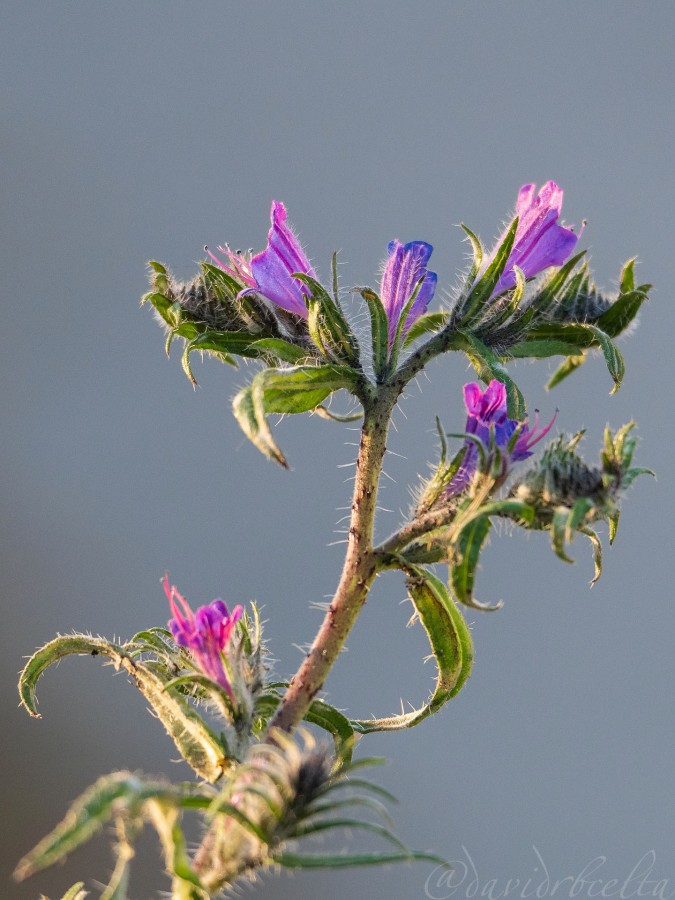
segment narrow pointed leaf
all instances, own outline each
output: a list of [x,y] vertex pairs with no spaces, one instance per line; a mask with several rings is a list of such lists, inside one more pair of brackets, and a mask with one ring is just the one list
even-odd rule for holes
[[340,828],[369,831],[377,835],[397,847],[403,852],[407,852],[405,845],[397,838],[386,827],[363,820],[348,818],[337,818],[305,823],[301,822],[293,831],[293,838],[299,838],[329,830]]
[[261,355],[266,354],[270,354],[287,363],[294,365],[307,358],[310,354],[307,350],[281,338],[264,338],[254,341],[251,345],[251,350]]
[[566,550],[566,541],[568,534],[568,521],[571,514],[567,507],[560,507],[554,511],[550,528],[551,532],[551,540],[553,549],[557,556],[565,562],[573,564],[574,560],[567,555]]
[[617,534],[620,517],[620,511],[616,510],[609,518],[609,536],[610,546],[614,543]]
[[579,347],[575,347],[564,341],[543,339],[545,340],[530,340],[522,341],[510,347],[508,351],[509,356],[516,358],[546,358],[557,355],[568,356],[572,354],[580,355],[582,351]]
[[[490,299],[505,268],[512,249],[518,224],[517,216],[511,224],[501,243],[495,252],[494,257],[481,277],[473,287],[464,305],[460,325],[465,326],[478,316],[485,305]],[[468,230],[464,229],[471,239],[471,235]]]
[[546,386],[546,390],[551,390],[580,367],[587,360],[587,353],[580,353],[577,355],[571,355],[563,362],[550,378]]
[[85,843],[111,819],[120,803],[125,805],[134,799],[137,792],[142,786],[140,779],[128,772],[120,772],[100,778],[73,803],[63,820],[28,854],[19,863],[14,874],[18,880],[22,880],[37,872],[63,859],[76,848]]
[[467,276],[467,284],[472,285],[476,278],[481,267],[484,255],[484,249],[480,240],[463,222],[460,226],[466,235],[472,247],[472,262],[470,270]]
[[19,690],[22,703],[32,716],[39,717],[35,688],[39,678],[50,665],[69,655],[100,655],[111,660],[117,669],[122,668],[127,672],[153,709],[183,757],[199,776],[209,781],[215,781],[222,775],[224,762],[222,746],[211,730],[185,700],[171,692],[165,691],[163,681],[141,663],[135,662],[124,648],[98,638],[91,638],[85,635],[70,635],[56,638],[35,653],[27,663],[20,677]]
[[403,347],[406,348],[414,342],[418,338],[426,334],[438,332],[446,325],[449,319],[449,313],[445,312],[432,312],[424,314],[412,324],[404,338]]
[[585,250],[572,257],[556,272],[551,277],[544,285],[541,290],[532,301],[532,305],[540,315],[546,312],[556,301],[558,297],[562,294],[567,280],[579,262],[587,252]]
[[595,324],[611,338],[616,337],[627,328],[637,315],[643,303],[647,298],[647,293],[639,290],[632,290],[620,295],[605,312],[600,315]]
[[486,611],[493,611],[501,608],[502,602],[492,606],[480,603],[474,599],[473,594],[475,575],[480,553],[491,529],[491,522],[488,515],[482,515],[475,518],[462,529],[452,550],[452,561],[450,567],[450,573],[451,585],[458,601],[469,607]]
[[410,712],[385,718],[351,721],[355,730],[362,733],[387,730],[397,730],[412,727],[434,713],[461,690],[469,676],[473,659],[473,645],[469,629],[461,613],[442,582],[428,571],[416,566],[405,564],[405,569],[408,573],[407,585],[411,599],[429,640],[438,670],[436,685],[428,701],[421,707]]
[[625,371],[625,364],[622,355],[618,349],[607,334],[598,327],[591,325],[584,326],[591,331],[595,337],[604,355],[608,370],[614,382],[614,387],[610,393],[613,394],[618,390],[621,385]]
[[434,854],[418,851],[398,852],[400,853],[347,854],[335,856],[327,855],[305,855],[294,853],[285,853],[275,854],[273,858],[276,863],[287,868],[320,869],[339,869],[360,866],[383,865],[392,863],[417,861],[432,862],[438,865],[445,865],[451,868],[445,860]]
[[359,290],[368,307],[371,321],[371,335],[373,366],[376,375],[380,380],[387,371],[388,353],[388,318],[380,297],[372,290],[368,288]]
[[601,542],[596,532],[589,528],[582,528],[578,530],[587,536],[591,543],[593,550],[594,570],[594,576],[590,583],[591,588],[598,580],[602,573],[603,552]]

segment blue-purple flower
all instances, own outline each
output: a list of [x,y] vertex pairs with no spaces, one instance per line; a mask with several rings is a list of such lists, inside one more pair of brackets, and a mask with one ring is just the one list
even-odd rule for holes
[[[547,181],[535,197],[536,184],[526,184],[521,187],[516,202],[516,213],[518,221],[514,244],[503,272],[492,295],[497,296],[515,285],[514,265],[519,267],[528,280],[549,267],[562,265],[573,253],[579,237],[573,230],[558,223],[562,208],[563,190],[553,181]],[[494,250],[487,262],[494,257]]]
[[403,324],[402,333],[405,334],[416,320],[425,313],[435,291],[437,279],[436,273],[428,271],[426,267],[433,249],[431,245],[422,241],[413,241],[403,245],[397,239],[388,244],[388,258],[385,264],[381,282],[380,295],[388,320],[388,333],[390,349],[393,343],[403,309],[411,298],[420,279],[424,280]]
[[174,617],[168,623],[175,641],[180,646],[190,651],[199,669],[206,675],[221,686],[232,698],[232,689],[226,673],[223,657],[235,626],[243,613],[243,608],[238,604],[230,614],[227,607],[221,599],[217,599],[206,605],[200,607],[194,612],[175,586],[169,584],[168,574],[164,575],[163,586]]
[[[532,457],[532,448],[548,434],[555,420],[555,415],[546,427],[538,429],[538,414],[532,429],[528,424],[511,419],[507,415],[507,398],[505,385],[497,380],[492,380],[484,391],[476,382],[464,385],[464,399],[468,415],[464,432],[479,440],[488,452],[492,439],[503,455],[504,476],[512,463]],[[446,496],[451,497],[461,492],[469,485],[477,470],[479,458],[479,449],[474,440],[467,440],[465,456],[459,469],[446,488]],[[508,448],[517,428],[519,432],[512,447]]]

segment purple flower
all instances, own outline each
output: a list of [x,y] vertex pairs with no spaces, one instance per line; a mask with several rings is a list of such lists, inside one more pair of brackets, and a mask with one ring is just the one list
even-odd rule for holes
[[170,582],[166,573],[163,579],[163,586],[174,617],[168,623],[174,639],[178,645],[190,651],[202,672],[225,689],[232,698],[232,689],[225,670],[223,655],[232,634],[235,625],[244,612],[240,605],[236,606],[230,614],[226,605],[221,599],[217,599],[193,612],[186,600]]
[[412,296],[415,288],[420,279],[424,279],[417,296],[408,314],[402,330],[404,335],[416,320],[425,313],[435,291],[437,279],[436,273],[428,271],[426,267],[433,249],[431,245],[422,241],[413,241],[403,245],[397,239],[388,244],[388,257],[383,272],[380,291],[380,296],[388,318],[389,348],[393,344],[400,317],[405,306]]
[[[464,399],[468,414],[465,431],[479,440],[488,451],[491,441],[491,433],[494,434],[494,443],[500,450],[505,451],[504,472],[505,477],[512,462],[520,461],[532,456],[532,448],[549,433],[555,419],[555,414],[546,428],[538,429],[538,414],[532,429],[527,424],[508,418],[506,389],[503,383],[493,379],[484,391],[476,382],[464,385]],[[466,452],[461,466],[446,488],[446,497],[454,496],[466,488],[473,478],[478,468],[479,450],[474,441],[466,440]],[[510,453],[507,448],[516,430],[520,430]]]
[[[504,270],[493,292],[494,297],[514,286],[516,281],[513,266],[519,266],[528,280],[549,267],[562,265],[573,253],[579,237],[572,229],[558,224],[563,202],[563,190],[553,181],[547,181],[535,197],[536,184],[524,184],[518,194],[515,212],[519,219],[513,247]],[[495,256],[493,251],[487,263]]]
[[279,306],[286,310],[307,319],[308,313],[304,298],[309,292],[306,286],[291,277],[293,273],[300,272],[316,278],[315,273],[295,235],[286,223],[287,214],[284,204],[278,201],[273,201],[271,209],[271,220],[272,226],[268,234],[268,244],[266,250],[252,257],[250,266],[253,277],[260,293]]
[[315,278],[315,273],[298,240],[286,222],[287,215],[284,203],[273,200],[271,210],[271,228],[268,234],[268,244],[265,250],[249,259],[239,252],[235,253],[227,245],[218,248],[226,257],[226,262],[214,255],[207,247],[206,251],[216,265],[247,286],[241,294],[252,291],[258,292],[277,305],[286,310],[304,318],[309,316],[303,296],[310,294],[308,288],[292,277],[292,273],[303,273]]

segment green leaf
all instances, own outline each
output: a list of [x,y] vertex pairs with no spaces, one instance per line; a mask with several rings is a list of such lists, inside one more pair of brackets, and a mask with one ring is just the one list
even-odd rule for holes
[[[513,246],[518,225],[518,218],[516,217],[511,224],[502,241],[495,251],[493,258],[482,276],[473,287],[461,311],[460,326],[465,327],[473,321],[490,299],[505,268]],[[473,242],[476,236],[472,236],[468,229],[463,228]],[[476,251],[476,245],[474,244],[474,255]]]
[[647,298],[647,293],[640,290],[632,290],[626,293],[621,293],[608,309],[599,316],[595,324],[611,338],[617,337],[634,319],[643,303]]
[[343,388],[353,392],[359,375],[346,366],[297,366],[289,369],[264,369],[256,375],[251,384],[238,393],[233,401],[233,412],[241,428],[252,443],[266,456],[288,468],[286,460],[273,439],[266,417],[272,413],[300,413],[313,410],[332,393]]
[[632,467],[623,474],[622,481],[622,487],[625,489],[629,487],[636,478],[642,475],[649,475],[653,477],[657,477],[654,471],[646,467]]
[[418,851],[409,851],[396,853],[350,854],[341,854],[337,856],[313,854],[307,855],[292,853],[278,853],[273,856],[274,862],[287,868],[318,869],[338,869],[359,866],[383,865],[400,862],[424,861],[447,866],[451,868],[447,862],[434,854]]
[[585,250],[572,257],[559,269],[554,273],[544,285],[533,300],[532,305],[536,310],[539,315],[543,314],[553,305],[564,292],[565,285],[572,272],[586,253]]
[[[120,804],[128,805],[135,800],[140,789],[145,786],[141,780],[129,772],[118,772],[100,778],[73,803],[62,822],[19,862],[14,874],[17,880],[22,880],[39,871],[63,859],[76,848],[85,843],[102,828],[104,824],[112,818]],[[76,885],[70,891],[75,891]]]
[[376,376],[380,381],[386,375],[389,352],[388,339],[388,318],[380,298],[375,292],[368,288],[364,288],[359,291],[366,302],[369,310],[371,322],[371,334],[373,365]]
[[476,570],[481,550],[491,530],[491,522],[489,516],[478,516],[462,529],[453,548],[452,561],[450,568],[450,576],[452,588],[458,601],[470,607],[490,611],[497,610],[503,605],[502,600],[494,606],[487,606],[473,599],[473,591]]
[[[324,701],[320,700],[314,700],[304,717],[304,720],[321,728],[332,736],[335,744],[336,754],[346,763],[351,763],[354,737],[354,729],[350,721],[343,713]],[[261,695],[256,702],[256,715],[262,716],[265,720],[269,719],[280,703],[281,697],[276,692]],[[287,683],[279,684],[283,687],[287,687]]]
[[568,522],[571,512],[567,507],[558,507],[553,513],[550,529],[551,531],[551,541],[553,550],[560,559],[572,565],[575,561],[566,554],[566,544],[569,534]]
[[614,387],[610,393],[613,394],[618,390],[621,385],[625,371],[625,365],[622,355],[609,336],[598,327],[591,325],[583,326],[593,333],[604,355],[608,370],[614,382]]
[[236,366],[236,362],[230,357],[232,353],[244,357],[257,358],[262,354],[254,346],[257,341],[257,336],[244,332],[223,333],[212,331],[205,331],[197,335],[186,343],[181,362],[184,371],[193,384],[197,383],[190,366],[190,355],[195,352],[208,352],[224,362]]
[[337,754],[346,762],[351,762],[354,739],[354,730],[350,721],[345,715],[323,700],[314,700],[304,717],[305,721],[320,727],[332,735],[334,740]]
[[509,417],[518,421],[525,421],[527,414],[525,401],[515,382],[510,377],[505,366],[498,356],[478,338],[474,334],[464,331],[462,334],[469,346],[465,350],[466,354],[474,367],[478,375],[486,384],[494,378],[505,384],[507,396],[507,412]]
[[280,338],[264,338],[254,341],[251,345],[251,349],[256,351],[261,355],[266,354],[270,354],[289,364],[294,365],[307,358],[309,354],[307,350]]
[[497,611],[503,604],[503,600],[494,605],[482,604],[473,597],[473,590],[476,570],[481,550],[489,534],[491,526],[490,517],[495,516],[503,517],[523,523],[532,523],[535,515],[535,509],[523,501],[515,499],[503,499],[483,504],[460,530],[450,549],[450,579],[452,588],[456,594],[458,601],[471,608],[486,611]]
[[435,333],[441,330],[447,323],[449,319],[449,313],[445,312],[431,312],[423,315],[414,322],[408,331],[404,339],[403,346],[405,349],[418,338],[429,333]]
[[467,284],[471,286],[475,280],[481,267],[484,256],[484,249],[480,240],[465,224],[461,223],[460,226],[465,233],[472,247],[472,264],[466,280]]
[[577,356],[582,352],[580,348],[571,346],[568,342],[557,340],[524,340],[508,348],[508,355],[515,358],[546,358],[556,355],[569,356],[574,352]]
[[360,733],[395,730],[412,727],[434,713],[449,700],[458,694],[469,676],[473,660],[473,645],[469,629],[461,613],[441,581],[425,569],[402,561],[402,566],[408,574],[407,585],[411,600],[428,637],[438,670],[436,684],[431,696],[423,706],[410,712],[385,718],[352,721],[353,728]]
[[594,568],[594,576],[590,583],[591,588],[597,582],[601,575],[602,571],[602,566],[603,554],[601,542],[596,532],[589,528],[580,528],[579,531],[588,537],[592,545],[593,550]]
[[586,323],[565,323],[547,322],[532,326],[528,332],[526,343],[530,341],[540,342],[545,341],[556,341],[568,345],[570,354],[578,352],[580,348],[587,348],[597,344],[597,339]]
[[610,546],[614,543],[618,529],[619,522],[620,518],[620,510],[617,509],[609,518],[609,536]]
[[620,290],[621,294],[625,294],[634,290],[635,286],[634,270],[635,258],[631,258],[624,265],[620,277]]
[[587,358],[587,354],[583,352],[576,355],[571,355],[562,363],[550,378],[546,386],[546,390],[551,390],[559,384],[583,364]]
[[299,838],[338,828],[343,828],[369,831],[396,846],[403,852],[408,852],[404,844],[392,834],[390,830],[383,826],[363,820],[348,818],[340,818],[336,819],[325,819],[313,822],[303,822],[294,828],[292,835],[293,839]]
[[127,649],[98,638],[92,638],[85,635],[60,636],[36,652],[27,663],[18,682],[21,701],[31,716],[39,717],[35,688],[38,680],[50,665],[69,655],[101,655],[111,660],[117,669],[122,668],[130,675],[135,684],[150,704],[183,757],[199,776],[210,782],[216,781],[222,774],[225,763],[223,747],[211,730],[188,703],[172,691],[165,691],[164,682],[148,668],[132,659]]

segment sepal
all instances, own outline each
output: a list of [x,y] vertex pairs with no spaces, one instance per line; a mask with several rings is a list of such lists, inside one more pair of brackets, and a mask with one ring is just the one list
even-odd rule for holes
[[[340,307],[338,298],[333,299],[317,279],[303,273],[295,273],[294,277],[308,288],[306,298],[308,313],[308,327],[310,335],[319,353],[329,362],[343,364],[357,368],[360,367],[358,342]],[[335,270],[336,262],[334,256],[333,266]]]
[[436,426],[440,441],[440,457],[439,462],[433,474],[422,487],[415,507],[414,518],[418,518],[429,511],[442,499],[444,492],[461,467],[467,452],[467,445],[463,446],[449,462],[447,456],[447,443],[446,436],[441,425],[440,419],[436,416]]
[[482,275],[475,280],[480,270],[484,254],[483,248],[478,239],[468,228],[462,226],[472,244],[474,255],[473,265],[467,277],[467,286],[464,297],[460,301],[455,311],[456,320],[460,328],[464,329],[470,326],[489,305],[492,295],[504,271],[514,244],[518,223],[517,216],[509,227]]

